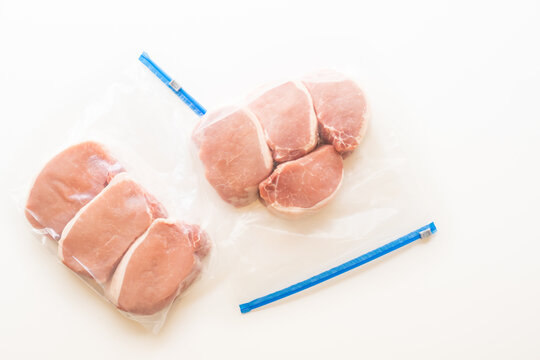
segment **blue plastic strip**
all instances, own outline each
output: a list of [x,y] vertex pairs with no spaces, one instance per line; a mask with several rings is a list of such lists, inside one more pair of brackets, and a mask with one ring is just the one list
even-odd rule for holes
[[174,80],[161,69],[155,62],[150,59],[149,55],[145,51],[140,55],[139,60],[176,94],[185,104],[199,116],[203,116],[206,112],[205,108],[200,104],[190,95],[180,87],[175,89],[176,88],[171,85],[174,84]]
[[246,313],[252,310],[276,301],[294,294],[314,286],[367,263],[398,249],[419,239],[429,236],[437,231],[436,225],[433,222],[412,232],[400,238],[358,257],[324,272],[314,276],[308,279],[288,287],[270,294],[239,305],[241,313]]

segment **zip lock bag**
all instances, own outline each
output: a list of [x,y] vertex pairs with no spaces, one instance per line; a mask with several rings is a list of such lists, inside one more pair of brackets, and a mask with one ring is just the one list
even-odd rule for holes
[[140,62],[136,62],[116,79],[101,99],[87,107],[83,115],[74,122],[68,137],[57,144],[55,149],[30,166],[36,175],[18,195],[20,207],[33,231],[46,247],[69,269],[124,315],[156,333],[161,327],[174,300],[184,295],[198,282],[205,282],[213,278],[210,269],[215,259],[214,239],[227,233],[218,227],[209,228],[211,212],[197,199],[197,178],[193,173],[189,149],[182,145],[189,142],[189,135],[197,119],[196,114],[178,102],[175,96],[154,81],[153,77]]
[[345,75],[332,71],[325,71],[260,87],[232,105],[206,111],[144,53],[140,59],[146,66],[201,118],[192,133],[193,162],[203,202],[212,204],[219,221],[235,225],[221,254],[228,259],[233,284],[243,313],[291,295],[346,272],[417,240],[427,238],[438,230],[429,215],[429,194],[421,184],[421,172],[414,168],[399,145],[399,137],[396,131],[383,122],[370,119],[370,111],[365,95],[355,82]]

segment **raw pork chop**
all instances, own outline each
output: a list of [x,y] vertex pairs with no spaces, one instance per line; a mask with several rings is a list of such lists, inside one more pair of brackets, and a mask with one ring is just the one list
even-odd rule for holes
[[264,133],[255,116],[248,109],[236,109],[226,108],[205,116],[193,134],[193,139],[199,147],[199,157],[204,165],[206,178],[224,200],[233,205],[239,207],[247,205],[257,198],[257,185],[269,175],[272,170],[273,165],[271,153],[264,139]]
[[195,278],[199,271],[200,257],[207,250],[208,239],[207,234],[197,226],[168,219],[159,219],[154,221],[147,231],[130,247],[118,266],[112,278],[109,290],[109,298],[120,309],[134,314],[147,315],[153,314],[169,305],[183,289],[187,287]]
[[327,203],[337,191],[341,183],[343,175],[343,162],[341,156],[329,145],[323,145],[311,153],[297,160],[279,165],[269,178],[263,181],[259,186],[260,194],[268,208],[282,214],[293,215],[300,215],[309,211],[318,209]]
[[141,235],[145,232],[155,218],[166,217],[166,213],[161,204],[125,173],[116,176],[102,192],[82,208],[66,226],[59,243],[58,252],[61,260],[76,273],[94,278],[98,283],[104,283],[109,279],[120,260],[131,244]]
[[30,192],[26,205],[25,214],[28,220],[34,228],[42,230],[52,238],[59,239],[65,226],[81,208],[99,193],[117,173],[124,171],[122,167],[100,144],[93,142],[84,142],[70,147],[57,155],[46,164],[36,179]]
[[362,91],[356,83],[341,74],[332,72],[323,72],[315,76],[306,78],[304,82],[312,97],[315,110],[319,124],[319,131],[321,136],[325,143],[333,144],[334,148],[340,153],[350,152],[358,146],[365,134],[367,127],[366,102]]
[[289,81],[267,91],[250,103],[249,108],[257,117],[264,129],[268,145],[273,151],[273,157],[276,162],[281,162],[293,160],[305,155],[314,149],[317,144],[318,137],[317,128],[317,120],[310,95],[305,87],[301,82]]

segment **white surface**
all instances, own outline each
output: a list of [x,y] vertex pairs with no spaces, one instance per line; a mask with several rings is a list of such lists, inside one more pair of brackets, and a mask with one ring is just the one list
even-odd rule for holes
[[407,136],[403,145],[416,162],[430,168],[426,181],[434,188],[435,217],[441,233],[425,245],[416,245],[331,284],[280,304],[242,317],[227,284],[193,293],[175,308],[159,336],[153,336],[120,316],[61,266],[33,238],[7,192],[0,208],[3,221],[0,279],[2,283],[0,339],[1,358],[97,359],[102,358],[285,358],[454,359],[459,358],[536,359],[540,357],[540,260],[540,236],[535,228],[539,217],[540,91],[540,6],[537,1],[489,2],[376,1],[369,4],[336,1],[314,2],[271,1],[260,5],[250,1],[204,2],[132,2],[0,1],[0,57],[1,190],[8,190],[27,180],[42,153],[49,153],[66,133],[73,115],[108,86],[110,77],[145,49],[206,106],[217,105],[272,78],[299,75],[318,68],[361,69],[373,110],[373,120],[393,121]]

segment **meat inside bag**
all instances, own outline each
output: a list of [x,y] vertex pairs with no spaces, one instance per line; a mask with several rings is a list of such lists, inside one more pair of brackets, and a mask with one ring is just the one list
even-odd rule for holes
[[[431,222],[429,192],[422,182],[422,172],[427,170],[408,161],[405,150],[401,148],[399,131],[389,125],[391,119],[377,118],[368,102],[369,92],[350,77],[335,71],[322,71],[275,84],[261,87],[233,105],[237,112],[249,113],[251,121],[255,118],[260,126],[253,125],[253,134],[242,133],[242,139],[235,139],[236,126],[231,116],[224,116],[224,108],[211,109],[203,116],[193,134],[196,163],[202,180],[199,188],[205,190],[208,198],[224,216],[238,225],[231,237],[232,245],[227,252],[235,265],[232,280],[240,304],[283,289],[397,239]],[[232,190],[251,193],[241,202],[221,194]],[[213,151],[218,149],[255,141],[257,145],[236,151]],[[268,150],[274,161],[269,174],[267,166]],[[262,145],[261,138],[266,140],[266,148]],[[246,182],[237,187],[239,179]],[[212,161],[208,161],[208,153],[212,154]],[[219,181],[214,181],[219,172]]]
[[[318,272],[326,266],[423,225],[429,219],[418,170],[413,171],[399,147],[399,136],[376,117],[366,131],[370,117],[363,89],[346,77],[332,72],[297,78],[266,87],[238,102],[208,112],[144,53],[140,60],[151,72],[139,64],[128,69],[110,88],[104,97],[80,114],[64,144],[53,149],[42,141],[40,149],[49,149],[50,156],[31,165],[36,173],[49,174],[63,158],[78,159],[67,177],[60,172],[47,176],[37,175],[26,190],[23,211],[31,226],[59,259],[124,315],[157,332],[161,327],[173,302],[196,288],[202,290],[230,275],[238,295],[238,302],[244,302],[281,288]],[[100,144],[93,150],[97,155],[68,156],[81,144]],[[54,199],[47,199],[49,190],[53,189]]]
[[[65,267],[67,271],[72,271],[122,314],[155,332],[160,330],[172,305],[182,306],[181,296],[196,296],[213,281],[215,239],[227,234],[220,228],[212,225],[211,212],[202,204],[197,190],[198,178],[193,172],[193,163],[188,144],[198,117],[157,81],[140,62],[135,62],[120,74],[102,97],[79,112],[68,115],[74,119],[68,137],[55,144],[45,139],[36,139],[36,162],[28,164],[29,172],[35,174],[28,182],[28,186],[17,195],[29,226]],[[36,279],[36,281],[58,281],[54,279]],[[73,293],[82,290],[72,287]]]
[[192,136],[204,174],[208,182],[225,202],[237,208],[245,207],[259,201],[271,212],[279,216],[293,218],[310,215],[325,207],[338,192],[343,175],[343,162],[353,161],[344,159],[359,148],[366,133],[368,120],[367,105],[363,91],[353,80],[338,72],[324,71],[303,78],[295,79],[272,85],[265,85],[250,93],[245,99],[227,107],[212,109],[202,117]]

